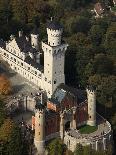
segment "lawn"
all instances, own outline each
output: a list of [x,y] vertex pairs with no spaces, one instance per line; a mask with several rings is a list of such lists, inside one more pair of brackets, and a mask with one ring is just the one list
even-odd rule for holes
[[82,126],[79,130],[81,134],[88,134],[96,131],[98,128],[97,126],[93,126],[85,125],[86,126]]
[[113,8],[112,6],[112,11],[116,12],[116,6],[114,6]]

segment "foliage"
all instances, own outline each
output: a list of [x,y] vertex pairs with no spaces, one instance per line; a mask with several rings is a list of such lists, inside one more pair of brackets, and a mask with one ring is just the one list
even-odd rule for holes
[[51,141],[47,148],[48,150],[49,155],[61,155],[63,151],[63,146],[62,142],[58,139],[55,139]]
[[109,148],[105,151],[98,151],[92,150],[90,146],[89,145],[87,146],[82,146],[81,144],[77,144],[74,154],[77,155],[112,155],[111,145],[110,147],[109,145]]
[[4,111],[5,105],[1,99],[0,100],[0,127],[3,123],[5,118],[5,109]]
[[21,136],[18,128],[10,119],[6,119],[0,128],[0,144],[1,142],[0,149],[0,153],[5,155],[9,154],[10,155],[15,155],[17,152],[17,155],[21,155],[21,146],[22,148],[21,141]]
[[4,74],[1,74],[0,77],[0,94],[5,95],[9,95],[7,94],[11,93],[11,88],[12,90],[11,85],[11,83],[8,79]]

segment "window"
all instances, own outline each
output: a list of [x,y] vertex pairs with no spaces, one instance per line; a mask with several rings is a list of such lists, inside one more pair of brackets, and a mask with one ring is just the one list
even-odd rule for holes
[[28,67],[28,70],[30,70],[30,67]]
[[15,63],[16,61],[16,59],[14,58]]
[[45,78],[45,81],[47,81],[47,78]]
[[6,53],[3,54],[6,56]]
[[40,131],[39,134],[40,136]]
[[90,117],[91,119],[91,116]]
[[37,72],[35,71],[36,76],[37,74]]
[[56,80],[55,79],[54,84],[56,84]]
[[20,64],[23,66],[23,63]]
[[8,53],[7,56],[8,57],[9,57]]
[[50,91],[48,91],[48,94],[50,94]]

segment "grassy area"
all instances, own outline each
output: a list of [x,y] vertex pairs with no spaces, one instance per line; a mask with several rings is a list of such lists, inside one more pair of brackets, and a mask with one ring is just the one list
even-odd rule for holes
[[112,11],[116,12],[116,6],[114,6],[113,8],[112,6]]
[[97,130],[97,126],[93,126],[85,125],[86,126],[82,126],[79,130],[81,134],[88,134],[96,131]]

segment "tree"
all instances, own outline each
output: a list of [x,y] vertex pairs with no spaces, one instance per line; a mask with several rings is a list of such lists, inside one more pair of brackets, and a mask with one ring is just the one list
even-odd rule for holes
[[11,91],[11,83],[8,79],[4,74],[1,74],[0,77],[0,94],[4,95],[8,95]]
[[96,74],[103,74],[101,75],[106,74],[113,74],[113,70],[114,66],[112,59],[109,59],[111,58],[104,54],[99,54],[95,56],[93,64],[94,70]]
[[74,152],[75,155],[83,155],[83,146],[81,144],[77,144],[76,148]]
[[5,105],[1,99],[0,100],[0,127],[3,123],[5,118]]
[[112,22],[110,26],[108,28],[106,33],[105,38],[104,46],[108,54],[112,55],[112,53],[115,57],[116,55],[116,51],[115,53],[116,49],[116,38],[115,40],[116,36],[116,22]]
[[94,46],[97,46],[101,44],[104,30],[98,25],[93,25],[90,30],[89,34],[92,42]]
[[58,139],[55,139],[51,141],[47,148],[48,150],[49,155],[62,155],[63,150],[63,146],[62,142]]
[[0,153],[6,155],[20,155],[22,154],[21,150],[22,148],[21,139],[21,135],[18,127],[14,124],[12,120],[8,119],[6,119],[0,128],[0,144],[1,142],[0,149],[1,152]]
[[11,19],[12,15],[11,7],[10,2],[10,0],[1,0],[0,3],[0,20],[2,21],[2,25],[4,23],[8,24],[10,19]]
[[72,32],[73,33],[81,32],[86,33],[87,33],[90,27],[90,24],[88,18],[83,16],[77,16],[75,20],[73,22],[71,26]]

